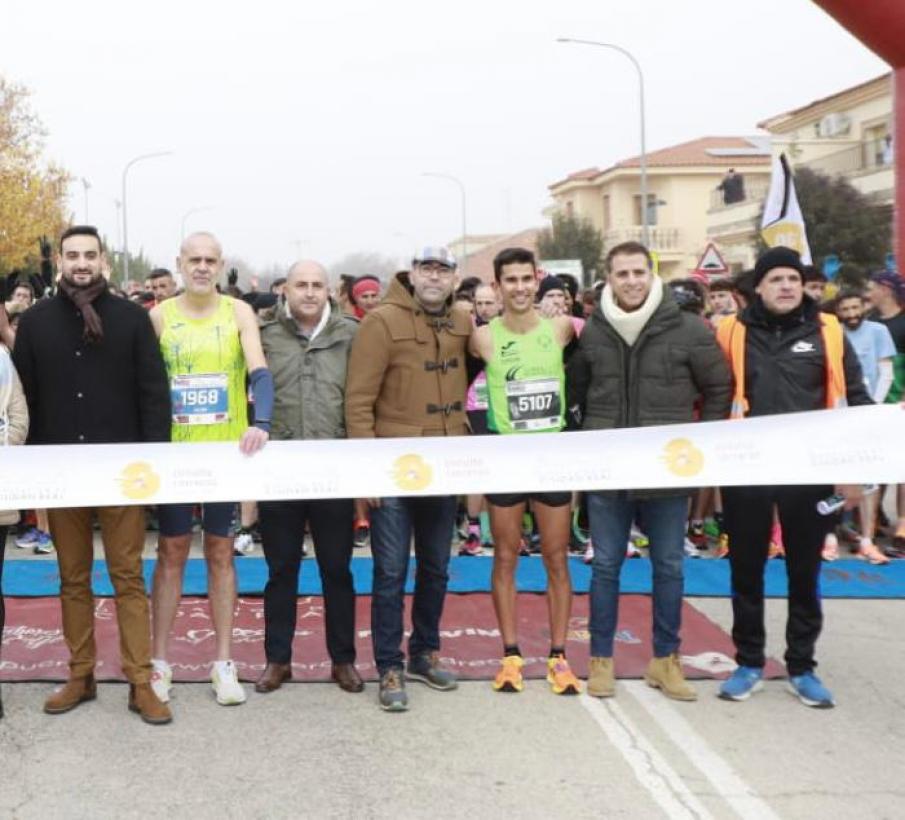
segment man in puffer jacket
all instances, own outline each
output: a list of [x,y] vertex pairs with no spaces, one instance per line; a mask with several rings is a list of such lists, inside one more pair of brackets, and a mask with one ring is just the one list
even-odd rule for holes
[[[700,419],[707,421],[727,418],[730,406],[731,374],[711,331],[698,316],[681,311],[652,268],[650,253],[644,245],[629,241],[613,248],[607,256],[607,279],[599,304],[586,324],[568,368],[569,404],[580,412],[582,429],[604,429],[686,423],[692,422],[696,401],[700,400]],[[588,694],[602,698],[614,695],[613,646],[618,614],[619,576],[632,521],[637,517],[649,538],[653,575],[653,656],[644,679],[674,699],[696,700],[696,693],[685,681],[678,658],[684,578],[684,537],[690,490],[589,493],[588,508],[594,552],[590,602],[591,659],[589,667]]]

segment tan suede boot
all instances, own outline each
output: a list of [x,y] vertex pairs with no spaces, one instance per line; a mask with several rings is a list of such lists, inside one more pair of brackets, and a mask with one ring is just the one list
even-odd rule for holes
[[615,685],[613,657],[591,657],[589,663],[589,670],[587,682],[587,693],[592,696],[600,698],[611,697],[615,695]]
[[644,677],[645,681],[649,686],[661,689],[665,695],[673,699],[684,701],[697,701],[697,693],[685,680],[677,653],[668,656],[659,658],[655,657],[650,662]]
[[76,678],[70,678],[67,683],[55,690],[45,701],[43,709],[46,714],[61,714],[72,710],[84,702],[96,699],[96,683],[92,674],[86,677]]
[[159,700],[149,683],[143,684],[130,684],[128,706],[129,710],[138,713],[143,721],[152,725],[161,725],[171,723],[172,715],[168,706]]

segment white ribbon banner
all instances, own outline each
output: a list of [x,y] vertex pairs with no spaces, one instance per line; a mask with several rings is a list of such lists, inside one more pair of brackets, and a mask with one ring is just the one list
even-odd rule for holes
[[0,448],[0,509],[15,509],[220,501],[433,495],[573,490],[599,490],[784,484],[905,483],[905,410],[895,404],[717,422],[602,431],[500,436],[272,442],[253,457],[242,456],[236,444],[166,444],[68,445]]

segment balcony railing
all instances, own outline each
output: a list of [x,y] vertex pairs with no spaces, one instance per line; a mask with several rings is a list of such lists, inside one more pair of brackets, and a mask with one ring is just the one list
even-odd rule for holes
[[734,208],[740,205],[745,205],[754,202],[763,202],[767,195],[769,188],[769,183],[767,180],[760,179],[753,181],[745,181],[743,198],[728,204],[724,202],[724,191],[717,189],[712,190],[710,198],[710,210],[713,211]]
[[891,144],[884,139],[877,139],[864,141],[847,147],[831,154],[795,164],[800,167],[805,167],[829,175],[850,175],[882,169],[891,168],[893,163],[893,153]]
[[[680,251],[681,232],[679,228],[669,227],[651,226],[648,228],[650,249],[663,252]],[[608,248],[629,241],[642,242],[643,230],[641,226],[631,226],[623,228],[608,230],[603,233],[604,244]]]

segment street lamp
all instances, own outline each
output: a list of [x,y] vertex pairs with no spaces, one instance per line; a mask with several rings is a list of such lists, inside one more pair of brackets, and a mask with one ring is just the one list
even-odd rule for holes
[[91,187],[90,181],[83,177],[80,180],[83,186],[84,198],[84,223],[89,225],[88,192]]
[[460,269],[461,278],[467,277],[467,233],[466,210],[466,194],[464,185],[458,178],[448,174],[432,172],[423,172],[421,176],[444,179],[452,182],[458,186],[461,194],[462,247],[462,265]]
[[181,230],[180,241],[184,241],[186,230],[186,222],[189,217],[197,213],[207,211],[213,209],[214,206],[198,206],[190,209],[183,214],[181,218]]
[[128,236],[127,215],[127,177],[129,169],[135,164],[144,160],[163,156],[172,155],[172,151],[157,152],[149,153],[137,156],[128,161],[123,170],[122,175],[122,218],[123,240],[123,277],[124,281],[128,280],[129,272]]
[[640,163],[642,236],[642,243],[649,248],[649,232],[647,170],[645,110],[643,73],[640,64],[633,54],[624,48],[616,44],[580,39],[560,37],[556,41],[560,43],[566,43],[588,45],[617,51],[627,57],[632,63],[637,71],[639,84],[640,120],[640,140],[641,144]]

